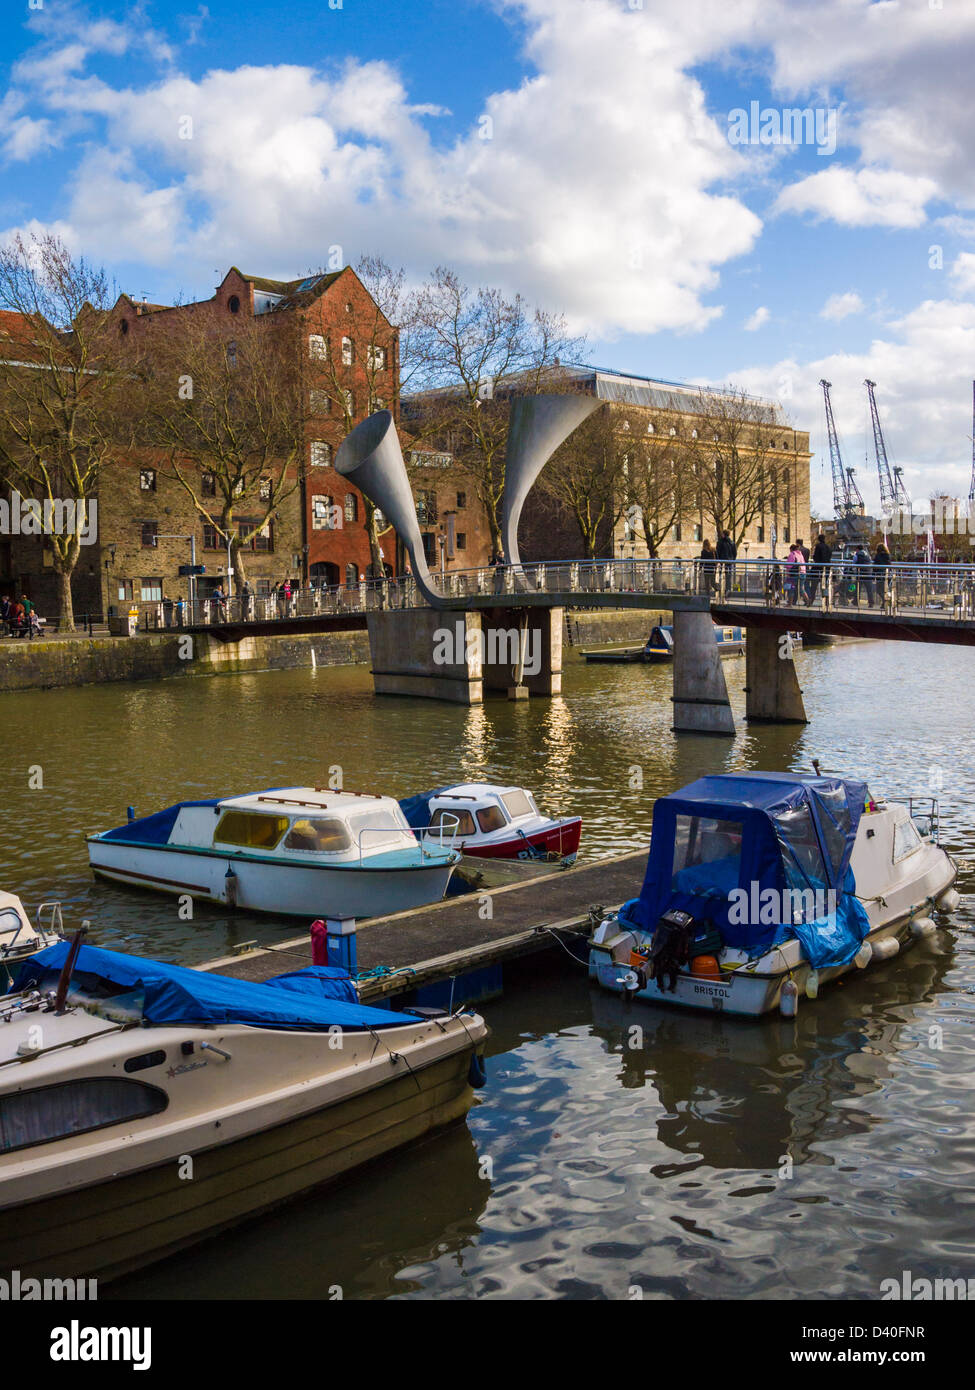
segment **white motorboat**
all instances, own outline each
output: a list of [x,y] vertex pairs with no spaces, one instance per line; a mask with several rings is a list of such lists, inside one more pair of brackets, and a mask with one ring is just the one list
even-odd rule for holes
[[9,982],[9,972],[25,958],[61,940],[63,935],[60,902],[42,903],[38,909],[36,926],[32,924],[21,900],[15,895],[0,891],[0,990]]
[[578,816],[555,819],[542,815],[530,791],[520,787],[482,783],[462,783],[442,787],[401,800],[399,804],[411,826],[430,839],[453,834],[455,844],[464,854],[482,858],[545,859],[571,864],[577,856],[583,820]]
[[779,1008],[786,1016],[794,1013],[801,992],[814,999],[821,985],[850,971],[890,959],[913,940],[935,932],[932,910],[951,911],[958,903],[955,864],[937,842],[937,805],[928,798],[928,813],[918,814],[915,802],[874,800],[863,782],[844,778],[756,772],[705,777],[655,803],[648,869],[641,894],[599,923],[590,939],[589,974],[600,986],[634,998],[754,1016]]
[[460,852],[452,847],[449,830],[417,838],[394,798],[297,786],[223,799],[181,802],[147,817],[131,817],[125,825],[87,837],[90,866],[95,874],[125,884],[281,915],[365,917],[392,913],[442,899]]
[[488,1030],[477,1013],[397,1012],[360,1005],[349,978],[336,969],[313,967],[257,984],[81,945],[62,942],[19,966],[15,991],[0,1000],[0,1267],[34,1277],[109,1279],[157,1259],[340,1175],[464,1115],[484,1074],[480,1051]]

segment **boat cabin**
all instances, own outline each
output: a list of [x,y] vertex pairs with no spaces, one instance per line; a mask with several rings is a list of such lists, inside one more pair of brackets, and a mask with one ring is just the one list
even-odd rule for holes
[[[458,842],[490,836],[502,831],[513,833],[538,821],[541,817],[532,795],[524,789],[512,786],[506,787],[489,784],[460,784],[425,794],[420,798],[426,807],[426,823],[435,835],[454,836]],[[415,818],[407,811],[411,823],[416,826]]]

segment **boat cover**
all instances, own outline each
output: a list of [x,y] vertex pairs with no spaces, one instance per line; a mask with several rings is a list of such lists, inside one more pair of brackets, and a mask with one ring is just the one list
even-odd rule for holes
[[[674,907],[715,923],[727,945],[757,955],[790,936],[798,937],[808,960],[817,968],[849,962],[870,930],[866,912],[856,897],[850,858],[869,789],[861,780],[757,772],[707,776],[655,802],[650,853],[641,895],[627,915],[644,930],[651,931],[662,913]],[[835,892],[835,911],[826,910],[834,903],[825,894]]]
[[[324,1031],[333,1027],[362,1030],[417,1023],[417,1016],[366,1006],[350,1000],[352,982],[339,998],[330,991],[340,987],[343,972],[327,967],[312,967],[258,984],[222,975],[141,958],[83,944],[79,951],[71,981],[88,991],[102,982],[127,991],[144,990],[143,1018],[153,1025],[181,1025],[238,1024],[286,1030]],[[13,981],[12,992],[51,984],[50,977],[58,975],[72,946],[65,941],[38,953],[22,964]]]
[[[218,807],[227,797],[183,801],[146,816],[136,817],[122,825],[101,833],[100,838],[104,840],[134,841],[141,844],[167,844],[181,809],[191,807]],[[282,788],[268,788],[256,795],[266,795]]]
[[456,786],[462,784],[454,784],[437,788],[400,800],[399,804],[409,824],[414,830],[427,828],[430,823],[430,816],[429,803],[432,798],[452,790]]

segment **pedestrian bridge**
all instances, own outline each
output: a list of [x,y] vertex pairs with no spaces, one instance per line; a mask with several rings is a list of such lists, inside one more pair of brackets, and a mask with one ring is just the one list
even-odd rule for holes
[[[223,643],[245,642],[248,636],[369,627],[376,692],[477,702],[486,689],[507,689],[512,696],[559,693],[561,678],[561,609],[644,609],[674,613],[674,727],[677,731],[735,733],[722,665],[713,640],[712,621],[748,627],[746,686],[748,719],[806,722],[789,646],[777,640],[785,632],[975,645],[975,566],[899,564],[858,567],[844,560],[791,573],[784,562],[765,559],[735,561],[615,559],[515,565],[455,571],[438,576],[443,607],[431,608],[409,576],[335,588],[307,588],[285,597],[256,595],[244,600],[200,599],[177,613],[155,604],[144,612],[147,629],[175,628]],[[491,635],[509,630],[519,637],[522,659],[509,660],[501,643],[502,659],[491,661]],[[533,643],[543,648],[539,670],[524,669]],[[444,633],[457,631],[453,650],[446,650]]]

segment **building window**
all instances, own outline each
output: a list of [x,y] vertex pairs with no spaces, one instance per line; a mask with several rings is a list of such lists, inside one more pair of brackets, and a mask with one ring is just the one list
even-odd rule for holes
[[273,529],[270,520],[262,527],[256,518],[241,518],[238,524],[238,537],[242,546],[252,551],[273,552]]
[[353,344],[351,338],[343,336],[341,346],[341,351],[342,365],[349,366],[353,365],[354,355]]
[[758,543],[764,543],[765,539],[765,530],[764,525],[759,524],[756,529],[756,539]]
[[673,529],[674,537],[675,542],[680,542],[682,539],[682,532],[681,523],[676,523]]
[[221,538],[215,525],[208,523],[204,523],[203,528],[203,543],[204,549],[213,550],[221,549]]
[[262,478],[259,483],[259,499],[263,502],[267,502],[271,500],[272,490],[271,480],[268,478]]
[[353,418],[355,414],[355,398],[352,389],[347,389],[342,392],[342,396],[344,408],[349,418]]
[[462,491],[458,491],[456,495],[456,505],[457,509],[462,509],[466,508],[466,492]]
[[310,449],[310,459],[312,467],[326,467],[330,465],[332,456],[330,444],[324,441],[316,440],[311,442]]
[[655,428],[653,422],[648,422],[646,430],[647,434],[651,434],[655,433]]
[[134,584],[132,580],[120,580],[118,583],[118,599],[121,601],[128,601],[130,602],[134,600]]
[[335,518],[333,508],[333,499],[331,495],[313,495],[311,499],[312,523],[312,530],[329,530],[334,529]]
[[312,389],[310,392],[310,408],[312,413],[321,415],[329,412],[330,408],[330,397],[326,391],[319,389]]
[[357,500],[354,494],[348,492],[345,496],[344,509],[344,517],[347,522],[356,522],[358,519],[358,513]]
[[203,472],[201,479],[201,492],[203,497],[211,498],[216,496],[216,480],[215,475],[211,472]]
[[236,368],[238,361],[238,351],[236,342],[232,341],[227,345],[226,353],[228,365],[231,369]]
[[703,540],[703,529],[700,524],[696,524],[693,529],[693,541],[699,542]]
[[696,428],[691,431],[691,438],[695,440],[698,438],[698,432]]
[[228,300],[228,309],[233,314],[237,314],[240,309],[240,300],[238,296],[232,295]]
[[669,437],[675,437],[677,432],[676,427],[672,426],[669,429]]
[[417,518],[421,525],[436,522],[438,514],[436,492],[432,490],[418,490],[416,497],[416,504]]
[[313,334],[309,336],[309,357],[316,360],[326,361],[328,357],[327,340],[323,335]]
[[351,587],[355,585],[359,582],[359,572],[358,567],[355,563],[349,562],[346,566],[346,577],[345,581],[347,587]]
[[466,550],[466,533],[460,532],[456,532],[455,543],[457,550]]
[[154,602],[161,601],[163,594],[163,581],[161,577],[141,578],[141,600],[144,602]]
[[253,547],[256,552],[274,553],[274,535],[273,522],[269,519],[255,534]]
[[157,479],[156,470],[147,468],[140,469],[140,490],[144,492],[150,492],[154,493],[156,490]]
[[386,368],[387,362],[387,349],[383,346],[370,345],[367,349],[367,364],[371,369],[382,370]]
[[141,523],[141,545],[145,548],[153,548],[157,545],[158,527],[158,522],[145,521]]

